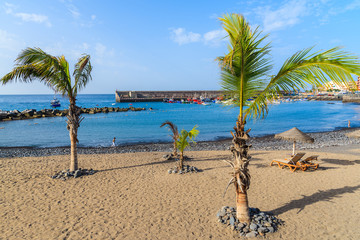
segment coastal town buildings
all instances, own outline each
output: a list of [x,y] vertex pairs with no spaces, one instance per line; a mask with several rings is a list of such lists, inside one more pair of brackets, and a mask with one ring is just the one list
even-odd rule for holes
[[325,84],[321,87],[319,87],[319,91],[330,91],[328,90],[335,91],[343,91],[345,92],[355,90],[360,90],[360,78],[359,76],[355,85],[354,82],[348,82],[348,84],[347,85],[343,83],[338,84],[333,81],[331,81],[326,84]]

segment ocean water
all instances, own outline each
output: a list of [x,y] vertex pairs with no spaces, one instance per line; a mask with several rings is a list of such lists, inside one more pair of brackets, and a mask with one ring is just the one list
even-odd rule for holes
[[[106,113],[92,115],[84,114],[84,119],[79,129],[79,146],[110,146],[113,138],[116,137],[116,144],[129,144],[151,142],[171,142],[168,129],[158,127],[166,120],[172,121],[178,126],[179,130],[184,129],[189,130],[197,124],[200,133],[197,139],[201,141],[214,140],[231,137],[230,133],[235,123],[239,108],[225,107],[220,104],[212,104],[208,106],[193,104],[174,104],[155,102],[146,103],[131,103],[135,107],[153,108],[153,111]],[[360,104],[351,103],[316,101],[304,101],[300,102],[289,102],[271,106],[268,116],[264,119],[248,122],[247,127],[252,128],[250,136],[260,136],[282,132],[291,128],[296,127],[305,132],[314,132],[329,131],[341,128],[347,127],[349,119],[352,127],[360,127]],[[38,147],[70,146],[69,134],[66,128],[66,117],[36,119],[15,121],[0,122],[0,147],[29,146]],[[53,97],[52,95],[1,95],[0,100],[0,110],[18,110],[51,108],[50,103]],[[128,107],[130,103],[116,103],[114,94],[94,95],[84,95],[78,95],[77,105],[84,107]],[[57,96],[61,101],[61,109],[68,108],[68,100]]]

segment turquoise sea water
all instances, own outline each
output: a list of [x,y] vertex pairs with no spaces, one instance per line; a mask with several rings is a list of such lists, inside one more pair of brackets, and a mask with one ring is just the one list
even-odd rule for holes
[[[153,108],[153,111],[123,112],[91,115],[83,114],[85,118],[79,129],[79,146],[110,146],[112,139],[116,137],[116,144],[129,144],[145,142],[158,142],[171,141],[167,128],[160,128],[161,123],[167,120],[172,121],[178,126],[179,130],[183,128],[189,130],[196,124],[200,132],[197,140],[204,141],[231,137],[230,133],[235,123],[238,112],[238,108],[225,107],[220,104],[212,104],[208,106],[193,104],[173,104],[165,103],[150,103],[131,103],[135,107]],[[349,119],[352,127],[360,127],[360,105],[352,103],[318,101],[291,102],[273,105],[266,119],[248,123],[247,127],[252,128],[250,136],[259,136],[278,133],[296,127],[305,132],[313,132],[330,131],[347,126]],[[27,120],[0,122],[0,147],[26,146],[41,147],[70,146],[69,133],[66,128],[65,117],[56,117]],[[2,95],[0,99],[0,110],[12,110],[39,109],[49,108],[53,95]],[[130,103],[115,103],[115,97],[113,93],[103,95],[78,95],[78,105],[84,107],[128,107]],[[68,108],[68,101],[58,96],[61,101],[61,109]]]

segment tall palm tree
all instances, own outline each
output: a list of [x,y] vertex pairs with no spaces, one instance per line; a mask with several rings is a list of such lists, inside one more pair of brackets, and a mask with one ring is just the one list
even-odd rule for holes
[[[310,54],[312,48],[305,49],[294,54],[288,58],[276,74],[271,76],[272,66],[270,60],[270,44],[265,42],[267,35],[263,36],[257,27],[253,29],[242,15],[236,14],[226,14],[220,19],[229,39],[228,52],[225,56],[217,58],[221,67],[221,80],[223,91],[236,97],[234,104],[240,108],[239,113],[234,130],[231,151],[233,155],[233,161],[227,161],[233,167],[233,175],[227,187],[233,183],[236,191],[237,218],[242,222],[250,222],[248,204],[247,191],[250,185],[250,175],[248,167],[251,157],[248,153],[250,146],[246,142],[249,136],[250,129],[245,130],[246,121],[252,119],[266,117],[269,104],[280,96],[282,92],[306,88],[307,84],[318,86],[332,80],[336,83],[342,83],[348,86],[348,82],[354,81],[352,74],[360,75],[360,64],[357,57],[336,47],[325,51],[320,51]],[[246,100],[252,97],[257,97],[253,102]]]
[[78,140],[77,135],[80,124],[83,119],[81,116],[81,109],[76,104],[76,98],[79,91],[84,88],[91,79],[91,72],[92,68],[89,55],[84,55],[78,59],[73,73],[74,81],[72,83],[68,63],[64,56],[55,57],[45,52],[39,48],[28,48],[21,51],[15,62],[16,62],[14,69],[3,77],[0,80],[3,85],[13,81],[30,82],[38,80],[62,95],[68,97],[70,103],[67,118],[67,128],[69,132],[71,144],[71,152],[70,171],[74,171],[78,169],[77,149],[77,144]]

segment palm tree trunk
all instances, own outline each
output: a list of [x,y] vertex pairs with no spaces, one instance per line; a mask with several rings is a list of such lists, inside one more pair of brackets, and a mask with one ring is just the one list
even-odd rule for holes
[[73,132],[77,132],[77,130],[73,130],[70,126],[69,136],[70,134],[71,148],[71,156],[70,167],[70,171],[74,171],[78,169],[77,149],[77,134],[76,134]]
[[70,167],[70,171],[74,171],[78,169],[77,147],[77,143],[78,141],[77,136],[78,128],[80,124],[83,119],[80,115],[81,115],[81,110],[80,108],[76,106],[76,99],[70,97],[69,100],[70,101],[69,110],[67,117],[68,118],[67,123],[67,128],[69,131],[71,146],[71,156]]
[[174,158],[177,157],[177,150],[176,141],[174,141],[173,146],[173,153],[172,154]]
[[246,145],[246,141],[249,137],[248,132],[249,134],[250,129],[245,132],[244,130],[245,124],[245,120],[239,119],[236,124],[236,128],[234,126],[235,134],[232,133],[233,137],[233,145],[231,149],[234,159],[234,176],[235,181],[236,197],[237,217],[240,222],[250,223],[250,218],[248,204],[247,191],[250,185],[250,174],[248,169],[248,165],[251,158],[251,156],[247,154],[249,149],[251,146]]
[[180,154],[179,165],[179,169],[180,171],[183,167],[183,165],[184,157],[183,152],[182,150]]
[[242,192],[240,187],[236,187],[236,210],[237,208],[236,216],[239,220],[240,222],[244,222],[249,223],[250,221],[249,210],[248,203],[247,192],[245,189],[244,192]]

